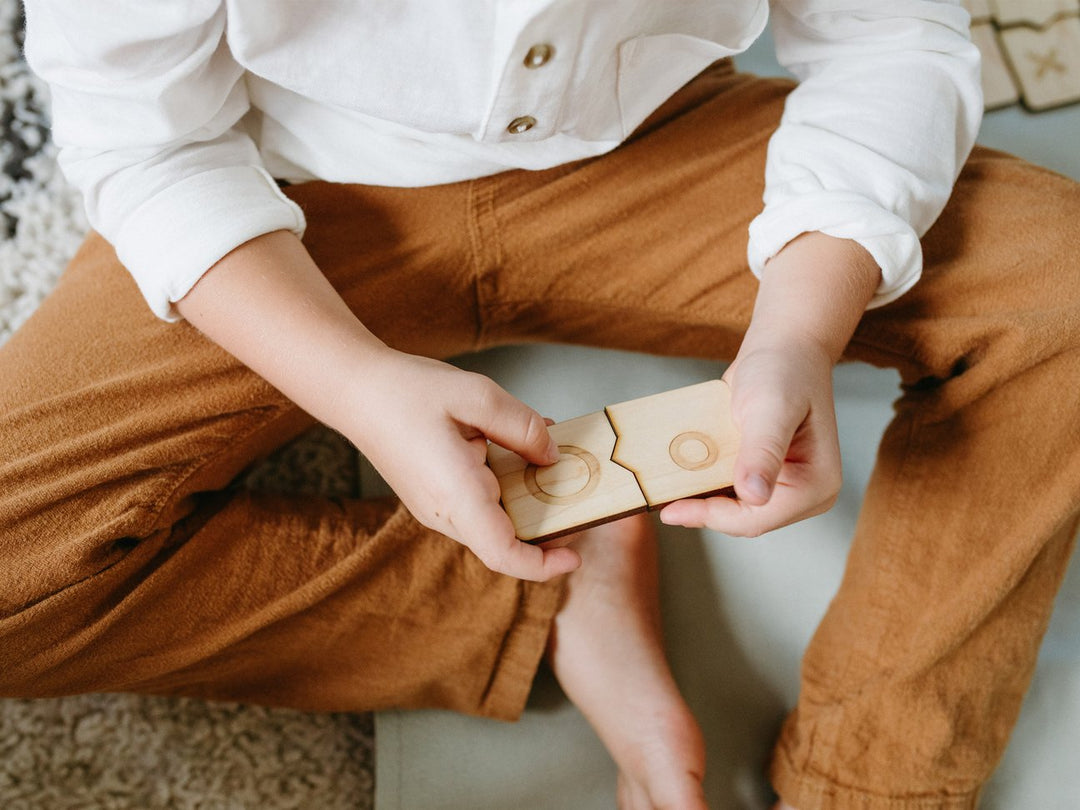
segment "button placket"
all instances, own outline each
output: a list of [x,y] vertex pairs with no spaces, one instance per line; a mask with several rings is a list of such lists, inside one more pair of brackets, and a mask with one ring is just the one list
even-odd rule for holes
[[[555,51],[552,45],[545,43],[537,43],[530,47],[523,58],[522,63],[527,70],[535,70],[548,64],[554,56]],[[507,126],[507,132],[512,135],[522,134],[534,128],[538,121],[533,115],[523,115],[513,119]]]
[[575,43],[579,40],[585,5],[573,0],[545,0],[545,7],[536,14],[530,13],[527,19],[514,19],[513,4],[506,4],[506,34],[512,34],[513,45],[499,55],[500,75],[486,115],[480,138],[483,142],[521,143],[545,139],[554,135],[575,65]]
[[533,128],[537,122],[535,118],[527,115],[528,116],[520,116],[512,120],[507,127],[507,131],[511,134],[521,134]]
[[555,51],[554,47],[546,43],[538,43],[529,48],[523,60],[524,66],[528,69],[537,69],[547,64],[554,57]]

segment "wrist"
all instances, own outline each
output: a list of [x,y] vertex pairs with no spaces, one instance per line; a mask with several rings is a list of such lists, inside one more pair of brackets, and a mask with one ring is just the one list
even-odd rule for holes
[[839,359],[881,281],[881,271],[872,256],[859,243],[814,232],[803,234],[790,242],[765,265],[751,323],[745,342],[761,346],[770,345],[819,349],[834,363]]
[[234,249],[208,271],[176,306],[188,322],[280,390],[283,394],[319,420],[342,432],[356,417],[351,401],[357,391],[351,380],[363,378],[390,350],[357,319],[314,263],[299,240],[290,232],[278,231],[258,237]]

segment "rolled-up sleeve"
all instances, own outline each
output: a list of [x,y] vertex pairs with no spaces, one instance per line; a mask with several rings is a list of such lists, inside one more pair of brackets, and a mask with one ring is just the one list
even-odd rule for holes
[[299,208],[284,196],[263,167],[256,146],[244,130],[243,119],[249,108],[243,70],[232,58],[225,37],[225,7],[219,0],[189,0],[180,4],[163,0],[133,0],[101,4],[70,0],[27,0],[26,59],[50,87],[53,131],[62,171],[83,194],[90,224],[113,244],[155,314],[167,320],[179,319],[174,306],[212,265],[235,247],[259,235],[286,228],[301,236],[305,221]]
[[788,98],[780,126],[771,138],[768,151],[763,212],[751,223],[748,257],[751,268],[759,276],[766,261],[800,233],[816,231],[857,241],[875,258],[882,271],[882,282],[870,306],[879,306],[897,298],[918,280],[923,265],[919,239],[939,216],[975,140],[982,112],[978,53],[968,37],[968,12],[953,3],[930,0],[776,0],[771,14],[778,59],[801,81]]

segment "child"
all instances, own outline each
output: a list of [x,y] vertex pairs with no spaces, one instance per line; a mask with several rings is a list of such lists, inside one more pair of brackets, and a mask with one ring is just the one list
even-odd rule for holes
[[[1075,246],[1080,199],[1076,185],[1005,157],[977,152],[942,211],[974,140],[981,102],[966,13],[948,2],[785,0],[772,9],[779,56],[803,79],[799,87],[737,75],[722,58],[746,47],[765,26],[765,3],[286,3],[84,4],[38,0],[28,3],[28,59],[53,88],[54,130],[65,172],[83,190],[95,229],[49,300],[0,353],[4,523],[3,694],[41,695],[104,689],[192,695],[321,709],[438,706],[508,718],[518,714],[542,653],[619,763],[621,806],[701,808],[702,739],[663,662],[656,626],[654,540],[640,519],[595,531],[569,546],[537,548],[516,542],[483,457],[488,439],[544,464],[556,453],[540,416],[486,380],[433,360],[500,343],[540,339],[729,359],[734,415],[744,437],[736,468],[737,499],[675,502],[660,514],[666,522],[752,536],[828,509],[841,482],[830,369],[842,357],[898,367],[906,390],[884,440],[842,586],[805,657],[801,700],[781,735],[771,773],[779,794],[794,808],[970,807],[1006,744],[1075,532],[1080,501],[1076,446],[1080,410],[1068,384],[1080,371]],[[377,466],[403,505],[255,497],[226,489],[238,471],[315,420],[339,429]],[[644,731],[626,725],[628,702],[658,719]]]

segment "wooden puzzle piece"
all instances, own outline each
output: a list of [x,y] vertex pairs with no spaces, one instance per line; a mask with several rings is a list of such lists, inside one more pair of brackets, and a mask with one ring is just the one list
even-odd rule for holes
[[735,454],[738,446],[737,432],[731,420],[729,387],[719,379],[610,406],[605,410],[618,438],[612,460],[634,472],[649,507],[654,509],[678,499],[716,493],[732,485]]
[[985,110],[991,110],[1022,101],[1030,111],[1040,111],[1080,101],[1080,0],[960,0],[971,16],[971,36],[982,57],[982,84]]
[[1059,17],[1080,14],[1080,2],[1076,0],[989,0],[994,18],[1000,27],[1023,25],[1039,28],[1044,27]]
[[518,538],[530,542],[553,538],[582,528],[645,511],[647,506],[633,473],[610,460],[617,440],[604,412],[596,412],[551,426],[550,433],[561,451],[560,460],[544,468],[531,464],[516,454],[495,445],[489,445],[488,462],[499,481],[503,506],[513,522]]
[[1020,85],[1024,105],[1035,112],[1080,100],[1080,16],[1063,18],[1041,30],[1020,26],[1001,31],[1001,40],[1006,54]]
[[992,13],[990,6],[990,0],[962,0],[962,4],[969,13],[973,24],[990,20]]
[[994,27],[989,23],[972,25],[971,32],[972,40],[979,50],[982,57],[982,68],[981,77],[985,109],[990,110],[1016,103],[1019,99],[1019,92],[1001,50]]
[[730,414],[730,391],[725,382],[715,380],[614,405],[598,412],[553,425],[549,431],[563,453],[557,463],[542,468],[530,464],[516,454],[495,445],[489,445],[488,462],[499,482],[503,504],[521,541],[538,542],[669,503],[680,498],[713,495],[731,486],[737,435]]

